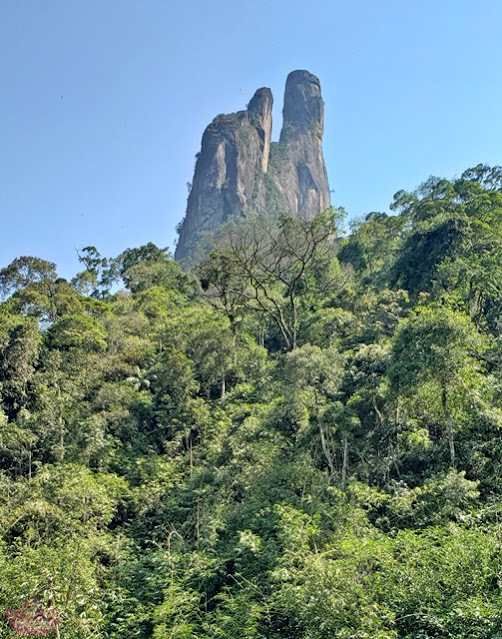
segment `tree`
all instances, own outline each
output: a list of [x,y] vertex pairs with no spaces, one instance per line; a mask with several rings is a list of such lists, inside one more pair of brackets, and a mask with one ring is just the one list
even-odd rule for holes
[[280,217],[276,227],[263,225],[259,221],[238,225],[230,232],[223,245],[214,250],[198,269],[204,289],[218,300],[234,325],[241,308],[263,315],[273,322],[278,328],[286,350],[295,350],[297,343],[302,299],[322,290],[329,290],[337,281],[334,215],[333,210],[329,210],[310,221],[291,217]]
[[80,300],[76,290],[65,280],[57,276],[55,264],[33,257],[24,256],[16,259],[7,267],[0,271],[0,293],[4,299],[9,298],[5,303],[6,307],[12,312],[34,317],[47,324],[56,321],[65,314],[76,312],[82,309]]
[[45,290],[49,289],[51,284],[56,280],[56,266],[53,262],[48,262],[39,258],[28,256],[24,256],[15,259],[10,265],[0,270],[0,292],[4,299],[17,290],[29,287],[34,284],[42,285]]
[[134,293],[142,292],[154,286],[160,286],[168,290],[175,290],[181,293],[186,293],[193,288],[190,277],[185,273],[169,253],[167,248],[160,249],[151,242],[136,249],[128,249],[119,255],[115,260],[116,268],[126,287]]
[[102,258],[100,254],[94,246],[87,246],[77,251],[79,262],[84,264],[86,270],[77,274],[72,283],[77,289],[90,294],[93,298],[105,299],[109,296],[111,289],[119,278],[119,275],[116,262],[107,258]]
[[473,169],[466,170],[459,179],[452,181],[431,177],[412,194],[400,192],[395,195],[392,208],[401,212],[399,217],[411,221],[411,226],[405,237],[404,242],[390,273],[390,283],[408,290],[416,301],[421,292],[430,293],[437,299],[446,294],[461,299],[478,327],[485,322],[493,330],[502,311],[499,300],[502,292],[502,216],[501,168],[479,165]]
[[14,418],[20,408],[29,402],[29,384],[33,377],[38,359],[42,339],[38,327],[37,323],[34,319],[0,312],[2,323],[0,330],[0,390],[2,402],[9,417]]
[[[307,344],[286,355],[283,366],[284,401],[281,418],[282,429],[288,422],[293,425],[295,438],[299,444],[311,447],[313,443],[319,447],[331,475],[336,476],[341,468],[341,481],[345,488],[347,476],[348,450],[347,428],[349,419],[341,415],[342,411],[332,410],[340,406],[338,400],[343,371],[343,358],[334,346],[323,350],[317,346]],[[334,457],[341,449],[339,464]]]
[[419,307],[416,312],[398,325],[393,341],[389,377],[394,390],[399,393],[409,393],[429,382],[439,395],[443,420],[447,433],[451,466],[455,466],[455,438],[454,403],[472,388],[484,368],[475,354],[486,349],[486,341],[476,330],[468,316],[459,311],[455,311],[447,307]]
[[351,222],[351,233],[348,239],[342,243],[342,247],[338,256],[341,262],[347,262],[353,265],[362,278],[364,285],[371,283],[379,288],[385,285],[389,271],[401,249],[408,222],[404,216],[390,216],[384,213],[371,212],[361,221]]

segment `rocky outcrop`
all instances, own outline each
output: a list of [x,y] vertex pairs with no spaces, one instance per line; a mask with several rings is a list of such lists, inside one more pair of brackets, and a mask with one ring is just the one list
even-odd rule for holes
[[283,124],[279,143],[273,145],[270,163],[272,179],[285,200],[286,211],[294,216],[304,216],[309,219],[330,207],[330,193],[322,149],[322,143],[324,124],[324,105],[321,94],[320,83],[317,77],[306,71],[294,71],[288,75],[285,91],[283,114]]
[[187,255],[191,243],[199,232],[216,228],[230,215],[245,215],[252,203],[258,209],[264,209],[266,202],[265,187],[261,178],[267,171],[270,151],[272,124],[272,109],[273,99],[270,89],[262,88],[255,93],[246,110],[234,114],[217,116],[204,132],[201,150],[197,159],[192,187],[189,195],[186,216],[181,226],[179,239],[176,251],[176,259],[183,260]]
[[271,143],[273,98],[270,89],[262,88],[255,93],[246,110],[234,114],[217,116],[204,132],[201,151],[198,155],[185,218],[180,227],[180,235],[175,255],[178,260],[185,260],[197,236],[201,231],[215,229],[230,215],[244,216],[251,211],[281,212],[311,218],[330,205],[329,190],[322,152],[323,118],[323,102],[318,79],[306,71],[294,71],[288,76],[284,98],[283,125],[279,143]]

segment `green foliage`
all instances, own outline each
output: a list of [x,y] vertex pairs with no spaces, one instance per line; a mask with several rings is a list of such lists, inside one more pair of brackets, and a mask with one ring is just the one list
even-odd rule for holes
[[378,286],[385,284],[389,268],[393,263],[402,247],[404,232],[407,226],[406,218],[399,216],[390,216],[384,213],[373,212],[367,215],[362,222],[352,222],[350,236],[342,245],[339,256],[340,261],[352,264],[361,277],[364,283],[372,282]]
[[394,363],[389,372],[391,382],[399,391],[412,386],[418,386],[430,381],[436,383],[440,389],[455,387],[460,377],[466,381],[470,375],[474,375],[480,367],[480,363],[475,356],[486,348],[485,340],[476,330],[468,316],[461,312],[445,307],[426,306],[428,307],[418,308],[416,313],[401,322],[395,332],[392,356]]
[[77,348],[86,351],[104,351],[106,348],[106,335],[104,327],[101,322],[92,317],[76,315],[72,315],[63,318],[49,329],[47,336],[52,348],[60,350],[68,350],[73,348]]
[[[413,193],[397,192],[392,208],[397,214],[372,213],[354,224],[346,240],[335,236],[340,212],[329,211],[310,221],[277,216],[229,220],[207,239],[214,250],[188,276],[165,250],[149,243],[110,260],[88,246],[79,253],[84,269],[71,283],[58,278],[54,264],[30,257],[19,258],[0,271],[4,301],[0,306],[0,611],[19,607],[34,599],[61,612],[60,637],[243,639],[487,639],[502,636],[500,561],[502,466],[501,427],[502,169],[479,165],[452,181],[432,177]],[[2,617],[0,637],[15,636]],[[280,162],[279,146],[272,161]]]
[[10,265],[0,270],[0,290],[4,298],[8,297],[12,293],[20,289],[24,289],[33,285],[39,285],[43,288],[50,286],[56,279],[56,265],[38,258],[29,256],[23,256],[14,260]]

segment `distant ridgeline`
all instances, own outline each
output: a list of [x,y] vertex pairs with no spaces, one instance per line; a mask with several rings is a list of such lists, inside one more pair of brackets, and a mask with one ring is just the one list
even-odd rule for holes
[[307,71],[297,70],[289,74],[286,83],[283,112],[283,123],[279,142],[271,142],[273,93],[267,88],[258,89],[249,104],[247,110],[228,115],[218,115],[204,132],[201,151],[198,155],[185,218],[179,227],[179,239],[175,255],[176,259],[183,261],[189,257],[201,232],[215,229],[232,215],[245,216],[252,212],[285,213],[310,219],[330,206],[330,194],[322,149],[324,107],[318,78]]

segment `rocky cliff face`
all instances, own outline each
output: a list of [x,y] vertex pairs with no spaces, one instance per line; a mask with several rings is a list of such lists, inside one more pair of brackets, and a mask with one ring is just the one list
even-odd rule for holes
[[283,125],[279,143],[271,143],[273,98],[270,90],[264,87],[256,92],[245,111],[216,117],[204,132],[201,151],[197,159],[193,182],[175,256],[179,260],[185,260],[191,247],[199,232],[216,228],[230,215],[244,216],[252,210],[278,212],[310,218],[330,206],[329,190],[322,150],[323,120],[323,104],[319,80],[307,71],[294,71],[288,76],[284,98]]
[[324,103],[322,99],[319,79],[306,71],[293,71],[287,78],[284,100],[283,123],[279,143],[272,146],[271,169],[271,177],[285,200],[287,212],[294,216],[304,216],[310,219],[330,206],[330,194],[326,170],[322,150],[322,141],[324,125]]

